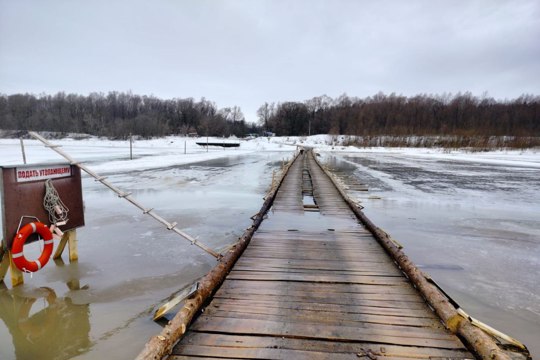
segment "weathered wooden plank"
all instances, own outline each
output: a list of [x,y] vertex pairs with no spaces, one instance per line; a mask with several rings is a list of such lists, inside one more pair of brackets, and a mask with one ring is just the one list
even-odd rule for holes
[[264,262],[250,258],[246,258],[237,262],[235,266],[236,270],[258,270],[273,271],[273,269],[308,270],[335,271],[364,273],[369,272],[383,272],[394,275],[401,276],[401,271],[391,264],[385,263],[371,263],[349,262],[341,262],[333,260],[328,261],[304,260],[270,259],[265,260]]
[[211,356],[213,357],[202,356],[198,355],[195,357],[192,355],[185,355],[187,356],[181,355],[172,355],[167,357],[168,360],[194,360],[192,359],[201,360],[213,360],[217,359],[236,360],[241,360],[241,358],[222,357]]
[[254,244],[251,248],[251,250],[263,251],[284,250],[288,250],[292,248],[305,251],[337,251],[341,252],[346,251],[369,252],[376,252],[380,253],[380,249],[373,245],[368,243],[366,244],[341,244],[338,242],[315,242],[310,244],[305,241],[301,243],[293,240],[289,243],[270,242]]
[[299,244],[317,245],[323,243],[353,246],[359,244],[377,246],[377,244],[373,242],[372,235],[366,231],[358,232],[348,232],[334,229],[330,230],[327,229],[319,232],[293,231],[281,232],[275,231],[262,234],[257,234],[253,239],[253,245],[257,245],[271,243],[278,243],[287,244],[292,241]]
[[[276,196],[272,212],[254,236],[250,244],[208,306],[193,325],[189,333],[174,350],[178,360],[188,358],[255,359],[342,359],[383,357],[388,359],[471,358],[470,354],[458,338],[448,332],[393,261],[355,217],[338,191],[317,166],[310,178],[305,171],[314,160],[306,158],[291,167]],[[320,213],[304,213],[301,195],[312,191]]]
[[258,241],[253,243],[251,248],[253,249],[270,250],[282,248],[288,248],[293,247],[305,249],[317,249],[330,251],[335,250],[341,251],[346,250],[369,251],[380,251],[380,248],[377,248],[377,245],[367,241],[347,242],[339,240],[326,239],[322,238],[314,238],[312,237],[309,239],[289,238],[288,241],[276,241],[268,239],[262,240],[258,239]]
[[278,280],[312,282],[344,283],[355,284],[401,284],[407,282],[405,278],[394,276],[372,276],[350,275],[346,276],[334,275],[301,274],[281,272],[264,272],[258,271],[246,272],[232,270],[228,276],[231,279],[264,280]]
[[[217,348],[237,348],[241,349],[250,348],[254,349],[269,348],[278,349],[301,350],[309,349],[316,352],[325,352],[331,356],[335,354],[345,353],[350,357],[362,359],[363,357],[358,357],[357,354],[370,352],[376,356],[385,356],[402,357],[412,359],[428,359],[432,357],[464,359],[471,355],[464,349],[437,349],[426,347],[413,347],[371,343],[337,342],[315,340],[272,337],[244,336],[240,335],[218,334],[199,332],[191,332],[186,338],[184,343],[195,343],[200,345],[213,346]],[[175,353],[181,352],[182,346],[181,344],[175,348]]]
[[282,309],[289,309],[308,310],[324,312],[330,312],[348,314],[369,314],[408,317],[428,318],[432,319],[436,318],[433,313],[426,311],[426,309],[418,309],[375,306],[367,304],[339,304],[314,302],[276,301],[269,299],[262,300],[226,298],[215,298],[211,304],[219,306],[223,304],[238,304],[246,307],[253,306],[258,306]]
[[[318,295],[305,293],[301,296],[287,295],[288,302],[314,303],[329,304],[346,304],[353,303],[359,305],[389,308],[412,309],[428,309],[424,302],[414,302],[395,300],[390,298],[385,300],[373,300],[349,297],[324,296],[324,294]],[[280,295],[254,294],[240,294],[236,292],[227,292],[219,290],[215,295],[215,298],[238,299],[257,301],[261,300],[264,301],[271,300],[275,302],[280,301]]]
[[325,249],[309,248],[291,246],[287,247],[281,247],[277,246],[273,248],[264,248],[266,249],[257,248],[249,249],[249,257],[270,257],[288,259],[290,255],[293,259],[297,258],[304,259],[337,260],[341,258],[345,261],[350,262],[372,261],[375,260],[381,262],[389,263],[389,259],[385,255],[371,249],[333,249],[329,250]]
[[235,271],[241,271],[252,272],[256,271],[265,272],[293,273],[300,274],[311,274],[316,273],[320,275],[341,275],[345,277],[350,275],[373,276],[387,276],[400,277],[401,273],[395,268],[366,268],[344,269],[331,268],[320,266],[321,267],[311,266],[299,266],[289,267],[285,265],[270,265],[266,264],[252,265],[246,265],[242,264],[237,266]]
[[402,276],[400,272],[395,269],[365,269],[361,270],[341,269],[303,268],[277,267],[273,267],[261,265],[262,266],[241,266],[235,267],[235,271],[249,273],[260,272],[296,274],[316,274],[322,276],[328,275],[333,276],[340,276],[344,278],[351,276],[375,276],[398,277]]
[[368,328],[358,327],[306,324],[297,324],[288,322],[250,319],[240,319],[213,317],[201,316],[193,326],[194,331],[214,332],[236,334],[250,334],[270,336],[343,341],[362,341],[401,345],[432,347],[450,349],[464,347],[454,336],[446,335],[440,335],[436,333],[426,334],[413,333],[408,330],[399,330],[384,329],[373,326]]
[[232,320],[239,320],[284,323],[291,326],[300,327],[305,326],[306,328],[320,326],[341,328],[345,327],[357,329],[357,333],[368,332],[371,334],[381,334],[389,336],[429,339],[454,339],[453,335],[442,331],[443,327],[438,326],[430,327],[425,327],[396,324],[381,322],[353,321],[348,320],[338,321],[332,319],[328,316],[315,315],[315,317],[296,315],[287,316],[271,314],[260,314],[254,313],[227,311],[214,311],[210,314],[204,314],[213,319],[222,318],[227,321]]
[[245,293],[252,295],[257,295],[271,299],[277,297],[300,297],[309,294],[310,297],[314,299],[325,299],[339,297],[345,300],[353,302],[357,300],[365,300],[386,301],[390,300],[395,301],[412,302],[425,304],[424,300],[416,294],[409,294],[395,293],[391,294],[385,293],[330,293],[313,289],[313,291],[307,291],[304,289],[296,289],[292,286],[279,288],[271,287],[236,288],[222,287],[216,292],[223,296],[228,294]]
[[338,252],[348,253],[353,252],[357,255],[366,257],[371,256],[383,255],[380,250],[372,246],[368,247],[354,246],[349,247],[333,245],[321,246],[311,246],[291,244],[286,245],[276,244],[278,245],[271,244],[267,244],[264,246],[255,246],[250,249],[250,252],[259,252],[263,254],[267,252],[285,253],[290,251],[305,253],[311,253],[315,254],[324,253],[332,254]]
[[215,304],[207,307],[206,315],[215,315],[223,317],[233,317],[232,313],[248,314],[271,315],[290,318],[291,320],[300,321],[304,319],[309,320],[314,320],[321,323],[342,324],[354,327],[357,322],[409,326],[442,328],[442,324],[437,320],[424,318],[382,315],[366,314],[359,314],[327,312],[321,315],[319,310],[310,310],[275,308],[271,307],[251,305],[249,307],[234,303],[228,303],[219,305]]
[[262,252],[247,251],[243,257],[250,258],[277,258],[281,259],[288,258],[294,260],[322,260],[320,261],[329,260],[338,260],[342,259],[349,262],[354,261],[371,262],[388,263],[389,260],[384,256],[375,254],[363,257],[357,254],[345,253],[344,255],[340,256],[334,253],[333,254],[315,253],[305,253],[289,252],[288,257],[286,252],[273,254],[275,253],[268,252],[260,253]]
[[238,289],[239,291],[248,292],[253,289],[258,289],[268,291],[274,293],[280,289],[293,289],[297,291],[302,291],[312,293],[317,292],[321,292],[341,295],[342,293],[381,294],[394,296],[390,294],[398,294],[419,296],[417,292],[409,284],[395,285],[390,286],[386,285],[367,285],[327,283],[319,283],[315,284],[311,283],[292,282],[284,281],[268,281],[246,280],[237,280],[229,279],[222,285],[221,289]]
[[[352,356],[357,359],[361,358],[355,354],[347,354],[343,353],[333,354],[326,352],[321,352],[305,350],[294,350],[274,348],[225,348],[223,347],[217,348],[213,346],[189,345],[182,346],[182,353],[192,356],[196,356],[196,359],[200,359],[200,356],[211,356],[211,359],[276,359],[315,360],[331,359],[340,360],[351,360]],[[410,360],[410,359],[401,357],[385,356],[385,359],[392,360]],[[175,360],[186,359],[186,357],[175,356],[168,358]]]

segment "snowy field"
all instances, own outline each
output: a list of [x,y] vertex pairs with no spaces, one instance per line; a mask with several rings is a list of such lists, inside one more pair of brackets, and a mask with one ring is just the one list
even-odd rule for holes
[[[129,160],[129,142],[98,139],[78,140],[54,140],[68,153],[108,179],[168,219],[178,221],[180,228],[218,250],[234,242],[251,223],[250,217],[259,210],[275,169],[300,145],[317,147],[328,164],[338,171],[343,181],[351,185],[351,194],[362,202],[369,217],[403,244],[406,252],[471,314],[529,344],[535,357],[540,355],[535,339],[540,331],[540,288],[538,284],[540,267],[540,152],[532,150],[473,153],[427,149],[359,149],[336,144],[340,139],[320,135],[307,138],[261,138],[248,141],[212,139],[208,141],[241,142],[239,149],[203,148],[194,144],[201,139],[175,137],[134,141],[134,160]],[[78,230],[80,260],[73,264],[48,264],[46,268],[26,279],[25,286],[0,291],[0,359],[30,358],[59,359],[134,358],[149,337],[159,332],[160,326],[150,319],[153,309],[171,294],[202,276],[215,264],[215,259],[168,231],[85,175],[83,180],[86,226]],[[33,140],[25,140],[28,163],[61,162],[61,157]],[[0,165],[13,165],[23,163],[18,139],[0,139]],[[354,191],[354,184],[361,182],[368,186],[369,192]],[[18,317],[29,304],[30,319]],[[41,336],[45,331],[56,334],[53,339]],[[46,327],[37,326],[43,315],[46,319]]]

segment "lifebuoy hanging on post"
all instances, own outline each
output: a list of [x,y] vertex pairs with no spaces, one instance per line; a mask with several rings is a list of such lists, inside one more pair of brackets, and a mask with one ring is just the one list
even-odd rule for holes
[[[23,272],[36,272],[46,265],[49,260],[53,250],[54,242],[52,233],[46,225],[40,222],[32,222],[23,226],[18,232],[13,240],[11,252],[12,252],[12,258],[15,265]],[[23,250],[24,245],[28,237],[33,233],[37,233],[44,239],[44,248],[39,258],[34,261],[29,261],[24,257]]]

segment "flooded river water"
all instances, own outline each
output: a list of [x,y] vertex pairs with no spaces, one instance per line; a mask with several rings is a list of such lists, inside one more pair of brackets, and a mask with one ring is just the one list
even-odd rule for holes
[[[25,284],[12,289],[8,287],[0,290],[0,359],[133,359],[141,350],[147,340],[161,330],[161,325],[152,321],[153,309],[173,293],[204,275],[215,265],[215,259],[190,243],[170,232],[92,179],[85,177],[83,181],[86,226],[78,229],[79,261],[70,264],[64,254],[65,263],[51,263],[41,271],[25,278]],[[222,249],[235,241],[251,223],[250,217],[259,210],[272,179],[272,173],[290,153],[261,152],[248,155],[235,156],[185,165],[145,170],[105,174],[112,183],[127,191],[148,207],[154,207],[160,215],[178,223],[179,228],[215,249]],[[37,252],[36,243],[25,246],[25,255],[33,259],[32,251]]]
[[[513,166],[472,161],[440,159],[427,156],[420,157],[395,153],[368,153],[324,155],[325,163],[338,172],[342,181],[350,187],[349,192],[365,207],[364,211],[369,218],[403,245],[405,253],[426,272],[472,316],[524,342],[532,352],[534,358],[540,358],[540,227],[540,169],[536,166]],[[364,183],[370,191],[359,191]]]
[[[540,179],[538,168],[423,158],[386,153],[323,155],[323,159],[351,186],[351,194],[362,202],[369,217],[404,245],[406,253],[427,272],[470,314],[526,343],[536,358],[540,357],[540,348],[537,344],[540,326]],[[216,263],[213,258],[176,235],[172,234],[93,180],[85,177],[83,181],[86,226],[78,230],[80,261],[51,264],[31,277],[27,276],[24,286],[0,288],[0,359],[90,359],[133,358],[138,354],[146,340],[162,328],[151,320],[153,310],[173,293],[204,275]],[[183,165],[106,174],[111,182],[130,192],[146,206],[153,207],[166,218],[178,222],[178,227],[216,249],[222,249],[236,240],[251,223],[250,217],[258,211],[271,181],[272,173],[291,152],[261,152]],[[370,191],[359,191],[358,183],[366,184]],[[39,251],[30,247],[25,252]]]

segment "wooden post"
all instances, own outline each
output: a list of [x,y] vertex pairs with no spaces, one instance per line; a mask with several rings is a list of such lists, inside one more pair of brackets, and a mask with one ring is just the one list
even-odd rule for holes
[[130,160],[134,159],[133,158],[133,152],[132,152],[133,138],[131,132],[129,135],[130,141]]
[[69,257],[70,262],[77,261],[78,259],[78,251],[76,233],[76,229],[70,230],[65,232],[62,237],[53,256],[53,259],[57,259],[61,257],[66,245],[68,245]]
[[26,158],[24,145],[23,138],[20,138],[20,140],[22,155],[24,164],[26,164],[27,163]]
[[23,274],[16,266],[13,261],[11,251],[7,251],[10,265],[11,279],[12,287],[14,287],[20,285],[24,283],[24,279]]
[[68,242],[69,258],[70,262],[73,262],[78,260],[78,251],[77,242],[76,231],[75,229],[73,230],[67,231]]
[[[1,254],[0,259],[0,282],[1,284],[4,280],[5,276],[6,275],[10,265],[10,260],[8,255],[7,252],[2,252],[4,251],[0,249]],[[1,243],[0,246],[2,246]]]
[[53,256],[53,260],[55,260],[61,258],[61,256],[64,250],[68,240],[68,235],[66,235],[70,232],[65,232],[62,237],[59,243]]

